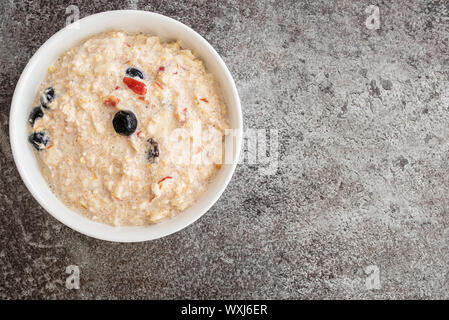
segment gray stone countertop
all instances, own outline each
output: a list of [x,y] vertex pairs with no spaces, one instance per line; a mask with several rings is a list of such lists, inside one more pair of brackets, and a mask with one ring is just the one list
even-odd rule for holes
[[[0,298],[59,298],[63,299],[112,298],[276,298],[280,299],[387,298],[449,298],[449,1],[376,0],[304,1],[122,1],[10,1],[0,2],[0,82],[0,169]],[[15,167],[9,145],[8,124],[9,110],[14,88],[27,62],[43,42],[66,24],[68,5],[77,5],[82,17],[102,11],[134,8],[161,13],[191,26],[211,43],[223,58],[234,77],[241,98],[246,132],[257,130],[269,138],[278,161],[253,163],[247,156],[239,166],[229,186],[214,207],[198,221],[180,232],[155,241],[133,244],[109,243],[84,236],[59,223],[42,209],[26,189]],[[68,290],[65,285],[68,265],[80,266],[80,290]],[[375,20],[367,18],[376,10],[371,4],[379,8],[379,29]]]

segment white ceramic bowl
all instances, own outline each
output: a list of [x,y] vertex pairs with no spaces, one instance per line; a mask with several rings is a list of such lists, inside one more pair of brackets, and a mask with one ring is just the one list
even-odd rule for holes
[[[202,216],[218,199],[231,179],[237,163],[240,151],[242,139],[242,118],[240,102],[233,78],[221,58],[209,43],[192,29],[177,21],[159,14],[142,11],[128,10],[119,10],[100,13],[86,17],[78,21],[78,26],[72,25],[61,30],[44,43],[31,59],[22,73],[15,90],[10,111],[10,138],[14,159],[19,172],[26,186],[38,202],[52,215],[61,222],[73,229],[84,234],[98,239],[121,242],[135,242],[156,239],[171,234],[184,228]],[[198,202],[171,219],[167,219],[157,224],[143,227],[115,227],[95,222],[67,208],[51,191],[39,170],[31,147],[27,140],[27,121],[33,100],[41,82],[47,73],[47,69],[61,54],[90,36],[107,30],[122,30],[130,32],[144,32],[153,34],[165,40],[180,40],[183,47],[190,49],[202,59],[209,72],[213,73],[220,85],[223,96],[227,105],[231,128],[238,130],[231,148],[225,152],[232,152],[233,158],[232,163],[224,165],[206,193],[200,198]]]

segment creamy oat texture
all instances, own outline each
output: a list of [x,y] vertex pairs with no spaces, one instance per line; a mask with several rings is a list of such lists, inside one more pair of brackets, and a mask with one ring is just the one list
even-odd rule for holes
[[[54,87],[55,98],[44,111],[44,116],[36,120],[29,133],[43,131],[49,136],[50,142],[46,149],[36,152],[39,164],[44,177],[53,191],[64,204],[76,211],[96,221],[114,225],[148,225],[174,215],[192,205],[202,194],[221,166],[224,155],[223,143],[225,131],[228,127],[225,105],[213,76],[206,71],[202,63],[191,51],[181,48],[179,42],[162,42],[158,37],[142,34],[129,34],[122,32],[109,32],[94,36],[64,54],[51,66],[35,100],[38,106],[41,94],[46,87]],[[112,124],[113,117],[120,110],[131,110],[138,119],[137,129],[131,136],[123,136],[116,133]],[[125,72],[131,66],[143,72],[145,79],[134,78],[146,85],[146,94],[137,94],[124,83]],[[150,137],[159,145],[159,156],[152,161],[148,154]],[[107,101],[119,101],[115,106]]]

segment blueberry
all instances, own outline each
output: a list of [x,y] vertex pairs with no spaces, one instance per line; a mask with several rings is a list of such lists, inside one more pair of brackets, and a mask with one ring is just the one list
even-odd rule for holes
[[149,137],[148,142],[150,145],[150,149],[148,153],[148,159],[152,164],[155,160],[155,158],[159,157],[159,147],[158,143],[152,138],[150,138]]
[[116,113],[113,120],[113,126],[116,132],[119,134],[123,135],[128,136],[134,133],[137,127],[137,119],[134,113],[130,111],[122,110]]
[[41,131],[37,132],[33,132],[29,137],[28,140],[33,146],[37,151],[41,151],[45,149],[48,145],[50,141],[50,139],[46,134],[45,132]]
[[134,77],[139,77],[140,79],[144,79],[144,75],[143,72],[135,68],[131,67],[127,69],[125,73],[126,73],[127,76]]
[[55,95],[55,91],[53,87],[49,87],[47,88],[46,88],[40,98],[40,101],[43,108],[49,109],[49,106],[54,99]]
[[30,114],[29,118],[29,122],[32,127],[33,127],[35,122],[37,118],[40,118],[44,116],[43,110],[42,110],[41,106],[40,106],[33,108],[33,109]]

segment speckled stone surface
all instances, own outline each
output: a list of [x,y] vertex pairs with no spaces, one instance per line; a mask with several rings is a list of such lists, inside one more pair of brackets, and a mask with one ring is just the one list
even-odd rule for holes
[[[0,82],[0,169],[0,298],[163,298],[300,298],[304,299],[365,298],[449,299],[449,1],[356,1],[352,0],[328,1],[109,1],[11,1],[0,2]],[[172,17],[192,27],[208,40],[223,57],[234,77],[241,97],[246,129],[278,129],[279,160],[277,170],[266,172],[259,170],[262,165],[241,163],[228,188],[214,207],[198,221],[181,232],[156,241],[134,244],[109,243],[89,238],[66,227],[47,214],[32,197],[20,179],[11,156],[8,133],[9,108],[15,85],[28,60],[42,43],[66,23],[66,7],[71,4],[78,5],[81,17],[101,11],[130,8],[153,11]],[[81,271],[80,290],[68,290],[65,285],[67,265],[78,265]],[[369,4],[380,8],[380,29],[369,30],[365,24]],[[366,285],[366,267],[376,265],[380,273],[380,289]]]

